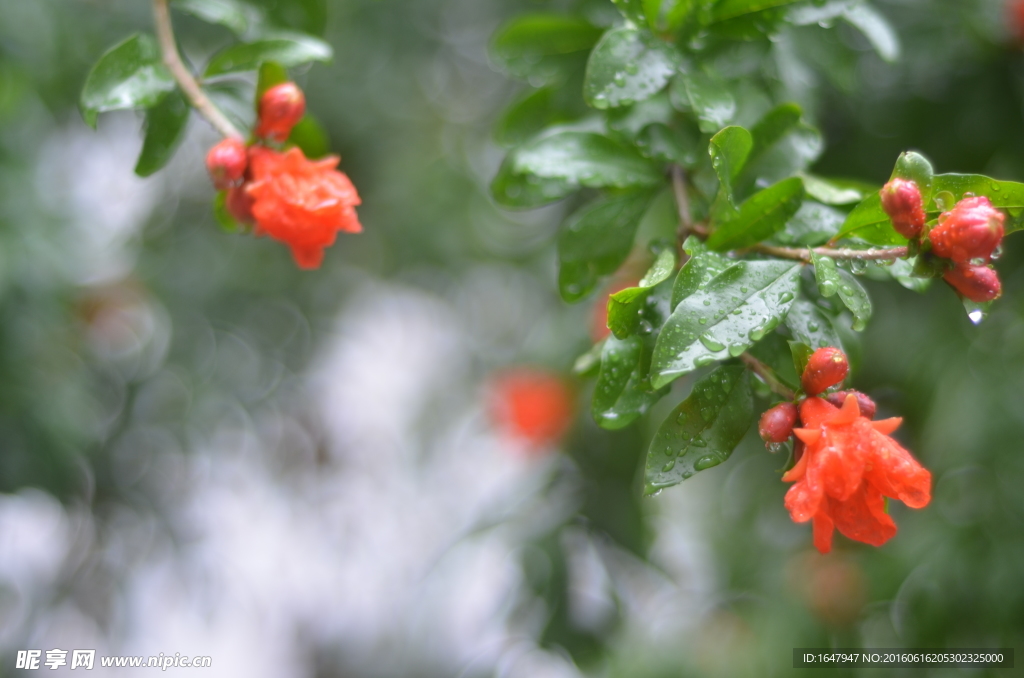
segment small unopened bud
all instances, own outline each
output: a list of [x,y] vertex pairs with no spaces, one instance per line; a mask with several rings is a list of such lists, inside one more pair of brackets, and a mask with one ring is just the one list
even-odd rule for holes
[[232,137],[223,140],[211,148],[206,157],[206,163],[209,174],[214,185],[217,190],[222,190],[241,184],[247,165],[247,154],[244,142],[240,139]]
[[964,297],[975,302],[986,302],[994,300],[1001,295],[1001,283],[997,273],[993,268],[983,265],[958,264],[946,273],[943,278]]
[[847,358],[843,352],[837,348],[831,347],[817,349],[811,356],[805,368],[801,380],[804,391],[810,396],[814,396],[843,381],[848,374],[849,368]]
[[258,106],[258,120],[255,132],[256,136],[281,141],[287,139],[292,129],[303,117],[305,110],[305,99],[302,90],[292,82],[286,82],[274,86],[266,90],[261,97]]
[[987,197],[980,196],[962,199],[953,209],[940,216],[938,225],[929,233],[933,253],[958,263],[965,263],[978,258],[988,260],[1003,238],[1005,215],[993,207]]
[[918,237],[921,233],[924,227],[926,219],[921,193],[916,183],[905,179],[894,178],[881,189],[880,194],[883,209],[890,218],[896,231],[906,238],[911,239]]
[[853,395],[856,397],[861,415],[872,420],[877,410],[876,404],[870,397],[863,393],[855,390],[843,390],[830,394],[825,398],[828,402],[836,407],[841,408],[844,404],[848,395]]
[[247,193],[245,184],[244,186],[233,187],[228,190],[226,195],[225,206],[228,211],[235,220],[241,223],[251,225],[255,223],[255,219],[252,212],[254,201],[251,196]]
[[762,415],[759,422],[759,434],[766,444],[776,444],[785,442],[791,436],[798,417],[798,410],[792,402],[782,402],[767,410]]

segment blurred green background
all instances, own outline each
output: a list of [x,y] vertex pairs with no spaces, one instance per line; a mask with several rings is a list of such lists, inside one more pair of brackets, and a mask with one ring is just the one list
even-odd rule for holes
[[[921,512],[894,505],[899,535],[879,550],[842,539],[827,558],[812,551],[809,527],[790,523],[776,469],[783,464],[751,435],[728,462],[650,500],[638,496],[648,425],[613,434],[596,429],[584,407],[562,455],[525,459],[490,430],[479,401],[487,375],[506,364],[529,363],[564,371],[587,345],[591,301],[568,308],[556,296],[553,238],[565,206],[514,214],[494,207],[485,190],[502,157],[492,126],[519,87],[489,64],[486,43],[500,22],[524,11],[559,10],[579,3],[520,0],[264,0],[282,23],[326,36],[335,60],[295,74],[362,197],[363,235],[341,237],[317,272],[297,271],[286,248],[270,241],[223,233],[214,221],[201,157],[215,135],[195,116],[183,150],[169,167],[145,182],[132,176],[141,120],[130,114],[104,116],[95,132],[83,125],[75,104],[89,65],[111,44],[150,25],[149,3],[98,0],[0,0],[0,491],[0,676],[13,675],[17,649],[96,646],[101,654],[211,654],[218,676],[778,676],[791,674],[793,647],[1020,647],[1024,629],[1024,248],[1011,237],[997,266],[1006,290],[986,321],[974,327],[954,295],[941,283],[922,296],[893,285],[871,284],[876,316],[863,336],[853,385],[878,400],[881,416],[904,416],[899,437],[934,474],[934,502]],[[808,55],[801,102],[828,140],[815,172],[882,183],[901,150],[922,151],[940,172],[982,172],[1001,179],[1024,181],[1024,55],[1008,31],[1002,0],[879,0],[902,40],[902,59],[888,65],[847,25],[792,29],[785,44]],[[198,63],[231,38],[225,30],[176,13],[175,25],[186,56]],[[961,675],[958,669],[801,670],[799,675]],[[587,0],[595,17],[607,16],[606,0]]]

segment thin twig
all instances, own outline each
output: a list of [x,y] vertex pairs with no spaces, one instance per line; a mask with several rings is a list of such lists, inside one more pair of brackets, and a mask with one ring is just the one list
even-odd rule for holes
[[760,244],[748,248],[751,251],[755,251],[783,258],[795,259],[810,262],[810,251],[821,256],[826,256],[836,259],[878,260],[893,260],[907,256],[908,250],[907,246],[898,247],[857,250],[859,249],[822,247],[810,248],[795,248],[779,247]]
[[156,31],[164,63],[194,108],[202,114],[219,133],[226,137],[244,138],[242,134],[206,96],[193,76],[183,63],[178,52],[172,26],[167,0],[153,0],[154,19]]
[[748,353],[742,353],[739,357],[742,362],[753,372],[761,378],[771,390],[787,400],[793,400],[795,397],[795,392],[790,389],[781,382],[775,374],[773,370],[755,357]]
[[680,230],[682,235],[692,227],[692,219],[686,187],[686,182],[685,173],[682,167],[677,164],[672,164],[671,171],[672,185],[681,226]]

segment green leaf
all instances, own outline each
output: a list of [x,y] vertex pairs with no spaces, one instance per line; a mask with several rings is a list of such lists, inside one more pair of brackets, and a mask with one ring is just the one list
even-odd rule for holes
[[598,375],[601,363],[601,357],[604,344],[604,339],[592,346],[585,352],[577,357],[572,368],[572,372],[575,376],[583,378]]
[[512,145],[525,142],[550,125],[566,122],[569,118],[557,105],[558,93],[555,87],[544,87],[529,92],[506,109],[496,125],[495,136],[499,143],[506,145]]
[[839,273],[841,283],[838,289],[839,296],[843,303],[854,314],[854,321],[851,327],[856,331],[862,331],[870,318],[872,311],[872,304],[866,291],[850,272],[840,269]]
[[718,22],[752,13],[796,3],[801,0],[722,0],[713,7],[712,20]]
[[702,288],[716,276],[731,266],[734,262],[716,253],[709,251],[704,243],[699,240],[694,236],[689,236],[684,244],[684,250],[690,257],[680,270],[674,283],[670,307],[674,310],[678,303],[698,290]]
[[533,14],[515,18],[502,26],[495,34],[491,43],[490,53],[493,60],[504,71],[513,76],[530,80],[535,85],[555,82],[563,78],[567,69],[567,59],[591,49],[602,35],[601,29],[580,18],[550,14]]
[[769,111],[751,129],[753,144],[742,173],[734,183],[740,193],[748,191],[759,182],[774,183],[804,171],[810,163],[819,156],[823,146],[820,134],[812,127],[801,121],[801,109],[796,104],[783,104]]
[[333,50],[329,44],[313,36],[297,33],[278,33],[253,42],[233,45],[215,54],[206,67],[204,77],[211,77],[227,73],[250,71],[258,70],[263,62],[274,62],[285,68],[292,67],[314,61],[328,62],[333,58]]
[[658,166],[641,156],[635,149],[623,145],[599,134],[588,132],[564,131],[538,138],[513,150],[508,154],[491,186],[492,193],[498,203],[514,207],[534,207],[563,198],[582,186],[594,188],[625,188],[654,186],[665,180]]
[[88,75],[80,97],[80,109],[87,124],[94,127],[99,113],[115,110],[151,107],[176,86],[172,76],[162,62],[156,40],[149,34],[136,34],[119,43],[101,56]]
[[647,0],[612,0],[612,2],[620,11],[625,18],[636,24],[642,24],[646,16],[646,11],[645,4],[647,4]]
[[289,81],[289,76],[285,67],[276,62],[270,61],[266,61],[260,64],[259,69],[254,102],[254,110],[259,111],[259,103],[264,93],[272,87]]
[[253,28],[262,22],[262,17],[258,9],[247,3],[236,0],[171,0],[174,8],[192,15],[211,23],[219,24],[228,28],[238,36],[243,37]]
[[149,176],[163,167],[170,160],[183,138],[191,109],[179,91],[174,91],[164,97],[159,103],[147,110],[146,117],[144,142],[135,169],[136,174],[143,177]]
[[750,152],[753,143],[751,134],[746,129],[736,126],[731,126],[721,130],[711,138],[708,151],[712,161],[712,165],[719,179],[721,187],[731,205],[734,201],[732,181],[739,175]]
[[770,237],[785,226],[786,222],[796,214],[804,198],[804,189],[802,180],[798,177],[791,177],[755,194],[742,204],[737,215],[727,221],[717,224],[707,242],[710,249],[720,251],[750,247]]
[[848,8],[843,14],[843,18],[862,32],[882,59],[889,62],[895,62],[900,56],[900,45],[898,36],[893,28],[886,18],[874,8],[865,2],[859,2]]
[[308,158],[313,159],[321,158],[330,153],[329,139],[326,131],[318,121],[307,113],[293,128],[287,140],[288,144],[298,146]]
[[601,365],[592,402],[592,414],[597,423],[604,428],[612,430],[620,429],[630,424],[666,393],[668,389],[653,391],[648,390],[650,386],[646,376],[650,361],[650,349],[645,348],[643,338],[632,336],[622,340],[612,336],[605,341],[601,356]]
[[674,270],[677,256],[672,248],[665,248],[658,255],[655,261],[637,286],[624,289],[610,296],[608,303],[608,327],[616,337],[623,338],[635,333],[638,329],[642,320],[641,313],[653,288],[668,279]]
[[800,175],[803,180],[808,196],[822,203],[829,205],[845,205],[859,202],[871,191],[864,189],[862,185],[841,180],[829,179],[806,173]]
[[662,89],[675,71],[675,56],[672,49],[665,43],[628,25],[609,30],[596,45],[588,60],[584,84],[584,98],[590,106],[600,109],[629,105],[647,99]]
[[915,182],[922,195],[923,204],[927,206],[934,190],[934,173],[931,163],[922,155],[912,151],[908,151],[900,154],[895,165],[890,178],[899,178]]
[[776,234],[772,241],[785,246],[795,246],[810,247],[822,245],[835,236],[844,222],[846,215],[838,210],[816,202],[805,200],[796,213],[786,224],[784,229]]
[[795,372],[798,376],[802,375],[811,356],[815,350],[807,344],[799,341],[789,341],[788,344],[791,352],[793,364]]
[[615,272],[626,259],[632,247],[634,238],[641,219],[651,199],[651,192],[645,191],[600,199],[582,207],[567,218],[560,231],[558,242],[558,255],[560,264],[559,287],[564,300],[571,303],[580,300],[595,287],[600,277]]
[[655,348],[652,367],[652,385],[658,388],[695,369],[732,356],[737,356],[762,338],[784,319],[798,291],[801,264],[776,260],[738,262],[711,280],[707,285],[680,301],[662,330]]
[[813,303],[803,298],[798,298],[793,303],[785,320],[785,324],[795,340],[809,346],[813,349],[825,347],[842,347],[841,340],[830,319]]
[[689,478],[695,473],[715,466],[726,460],[745,435],[753,420],[754,412],[748,372],[742,365],[729,365],[718,368],[695,384],[691,393],[665,420],[653,438],[647,455],[645,493],[651,494]]
[[822,296],[827,298],[833,296],[839,292],[839,288],[843,284],[843,280],[840,276],[839,271],[834,260],[830,257],[815,253],[814,250],[810,250],[810,258],[814,268],[815,277],[818,289]]
[[677,75],[673,82],[673,101],[679,108],[692,111],[697,118],[700,131],[706,133],[715,133],[730,123],[736,115],[737,105],[735,98],[722,81],[698,70],[684,70]]
[[[932,184],[932,199],[925,209],[930,214],[936,214],[942,211],[936,201],[940,193],[952,194],[954,200],[959,200],[967,193],[988,197],[995,207],[1011,211],[1011,218],[1015,211],[1024,210],[1024,183],[996,180],[982,175],[968,174],[940,174],[934,176]],[[895,232],[888,217],[882,209],[878,193],[866,197],[848,216],[836,238],[856,237],[876,245],[905,245],[907,240]],[[1017,230],[1021,227],[1017,219],[1011,219],[1006,232]]]

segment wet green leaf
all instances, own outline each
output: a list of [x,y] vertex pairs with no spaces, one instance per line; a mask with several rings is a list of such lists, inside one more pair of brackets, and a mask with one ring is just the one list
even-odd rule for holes
[[790,331],[794,339],[815,349],[829,346],[836,347],[842,347],[841,340],[830,319],[812,302],[803,298],[798,298],[793,303],[785,320],[785,325]]
[[80,97],[80,109],[87,124],[94,127],[99,113],[115,110],[152,107],[177,86],[172,76],[162,62],[156,41],[150,34],[136,34],[119,43],[101,56],[88,75]]
[[843,284],[843,280],[840,276],[839,271],[834,260],[830,257],[818,254],[810,249],[810,258],[814,268],[815,277],[818,289],[822,296],[827,298],[833,296],[839,292],[839,288]]
[[854,321],[852,327],[855,331],[862,331],[870,318],[872,311],[872,304],[866,291],[851,273],[840,268],[838,272],[841,279],[838,291],[839,296],[843,303],[854,315]]
[[582,186],[596,188],[608,187],[617,188],[648,187],[662,183],[664,177],[659,167],[639,154],[636,150],[597,133],[564,131],[536,139],[515,149],[508,154],[491,186],[492,194],[500,204],[515,207],[534,207],[565,197]]
[[265,62],[274,62],[288,68],[315,61],[327,62],[333,58],[333,50],[329,44],[322,40],[309,35],[297,33],[278,33],[253,42],[235,44],[215,54],[206,67],[204,78],[234,72],[255,71]]
[[717,361],[737,356],[761,339],[784,319],[798,291],[801,263],[774,260],[770,261],[742,261],[734,264],[711,280],[708,284],[680,301],[662,330],[655,349],[652,367],[652,385],[660,387],[689,372]]
[[192,15],[211,23],[223,25],[240,37],[244,37],[254,28],[262,22],[262,16],[259,10],[251,4],[235,0],[172,0],[171,7]]
[[700,130],[705,133],[714,133],[720,131],[733,120],[737,111],[737,102],[723,81],[699,70],[693,69],[681,71],[673,82],[673,102],[680,108],[693,112],[697,119]]
[[705,286],[716,276],[725,270],[735,262],[707,249],[706,245],[694,236],[690,236],[684,244],[684,250],[690,257],[680,270],[674,283],[671,301],[671,309],[675,308],[679,302]]
[[641,324],[641,314],[650,294],[655,287],[669,278],[674,270],[676,262],[675,251],[670,248],[665,248],[658,255],[655,261],[637,286],[624,289],[610,296],[608,303],[608,326],[614,335],[620,338],[624,338],[636,332]]
[[753,422],[754,411],[748,372],[742,365],[720,366],[695,384],[689,397],[677,406],[660,426],[649,447],[646,466],[646,493],[651,494],[689,478],[695,473],[715,466],[727,460]]
[[673,50],[665,43],[633,27],[623,26],[609,31],[602,37],[592,52],[588,61],[584,83],[584,98],[590,106],[601,109],[629,105],[647,99],[662,89],[675,71],[676,59]]
[[562,298],[571,303],[582,299],[595,287],[601,276],[609,275],[619,268],[630,252],[639,223],[651,199],[651,192],[645,191],[599,199],[579,209],[567,218],[560,231],[558,242],[558,255],[560,264],[559,285]]
[[592,415],[601,427],[612,430],[620,429],[630,424],[666,393],[668,389],[651,390],[647,374],[650,362],[650,347],[645,345],[644,338],[637,336],[631,336],[621,340],[612,336],[605,341],[601,356],[600,370],[595,388],[592,404]]
[[753,142],[751,134],[746,129],[736,126],[730,126],[721,130],[711,138],[708,151],[712,161],[712,165],[719,179],[721,188],[730,204],[734,204],[733,187],[733,182],[742,169],[752,147]]
[[788,220],[795,215],[803,200],[804,194],[803,181],[798,177],[791,177],[753,195],[742,204],[737,214],[727,221],[717,224],[707,242],[711,250],[724,251],[752,246],[770,237],[783,228]]
[[491,42],[490,53],[494,62],[510,75],[528,80],[535,85],[548,84],[564,79],[567,71],[572,69],[576,59],[592,48],[601,36],[601,29],[580,18],[551,14],[532,14],[515,18],[498,29]]
[[179,91],[174,91],[165,96],[159,103],[147,110],[146,117],[144,142],[135,169],[136,174],[143,177],[151,175],[163,167],[170,160],[183,138],[191,109]]

